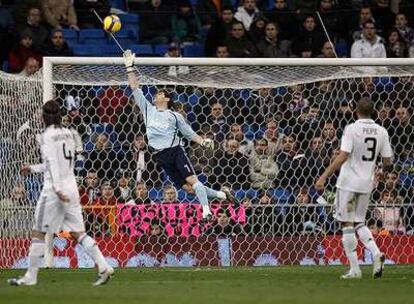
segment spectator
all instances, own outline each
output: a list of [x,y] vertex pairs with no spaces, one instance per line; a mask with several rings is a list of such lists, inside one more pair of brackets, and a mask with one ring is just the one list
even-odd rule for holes
[[8,60],[9,64],[9,70],[13,73],[20,72],[23,70],[28,59],[31,57],[35,59],[40,63],[42,59],[41,55],[33,49],[33,45],[32,34],[28,29],[20,33],[20,38],[18,46],[13,47],[9,54]]
[[386,58],[386,52],[385,47],[383,43],[382,38],[376,35],[376,30],[375,23],[371,21],[366,21],[363,26],[363,31],[362,38],[359,40],[354,42],[351,49],[351,58]]
[[262,16],[258,16],[253,22],[250,27],[250,29],[248,33],[251,41],[256,45],[257,45],[257,43],[265,38],[265,27],[268,22],[267,18],[266,18]]
[[359,40],[362,38],[362,34],[364,26],[365,23],[369,21],[374,22],[375,22],[373,17],[371,8],[368,6],[360,8],[359,17],[357,23],[357,25],[353,28],[355,28],[352,33],[352,40],[355,41]]
[[231,214],[228,209],[220,208],[217,212],[216,220],[213,224],[204,234],[219,237],[224,237],[235,236],[240,235],[244,233],[242,227],[237,223],[231,219]]
[[[230,57],[243,58],[247,58],[245,57],[251,58],[258,57],[259,54],[257,50],[255,45],[251,42],[246,34],[244,27],[242,22],[237,21],[232,24],[231,31],[227,40],[227,44],[230,55]],[[255,1],[253,0],[245,0],[248,1]]]
[[194,43],[199,41],[201,37],[201,24],[199,19],[196,13],[194,12],[190,3],[188,0],[180,0],[178,6],[178,11],[176,15],[172,16],[172,23],[171,23],[173,35],[176,42],[183,43]]
[[321,50],[321,54],[316,57],[320,58],[334,58],[336,57],[333,46],[332,45],[329,41],[326,41],[323,45],[323,46]]
[[225,45],[218,45],[216,49],[216,57],[219,58],[228,58],[230,54],[229,55],[228,47]]
[[207,118],[206,124],[214,135],[214,139],[218,141],[218,142],[222,142],[224,139],[229,130],[229,126],[223,112],[223,106],[221,103],[217,102],[212,104],[210,108],[211,108],[210,114]]
[[299,148],[302,150],[306,150],[307,147],[309,147],[309,143],[318,131],[320,122],[319,118],[320,112],[318,106],[312,105],[304,110],[302,114],[298,118],[294,127],[293,128],[293,133],[296,134],[296,138],[300,144]]
[[31,57],[29,57],[26,62],[25,65],[24,69],[19,73],[17,74],[25,77],[29,77],[35,75],[38,70],[39,72],[40,67],[40,63],[35,58]]
[[248,178],[249,174],[249,163],[248,158],[239,152],[240,144],[236,139],[231,139],[226,142],[225,150],[218,150],[212,162],[213,172],[209,179],[210,184],[215,188],[220,189],[223,184],[231,184],[233,189],[249,188]]
[[231,29],[231,26],[234,20],[233,18],[234,16],[231,6],[223,6],[220,16],[212,25],[207,34],[205,45],[205,55],[208,57],[213,57],[215,51],[219,45],[224,43],[222,42],[225,41],[229,34]]
[[334,150],[338,148],[339,146],[339,142],[335,126],[333,122],[329,121],[325,121],[323,124],[321,137],[324,145],[324,147],[329,154]]
[[396,110],[394,118],[392,122],[392,128],[389,130],[390,134],[391,141],[395,155],[399,157],[403,160],[407,157],[414,147],[414,135],[413,122],[411,118],[411,114],[406,107],[401,106]]
[[151,0],[144,4],[144,8],[140,14],[140,40],[142,40],[142,43],[159,44],[167,44],[170,40],[172,36],[171,27],[171,20],[172,16],[171,12],[172,8],[167,5],[168,1],[158,0]]
[[316,10],[317,8],[317,0],[294,0],[293,3],[293,7],[300,13],[310,13]]
[[389,32],[388,36],[388,40],[386,46],[386,56],[389,58],[401,58],[408,57],[408,51],[407,46],[403,38],[400,33],[397,29],[393,29]]
[[299,57],[309,58],[310,57],[315,57],[319,55],[321,51],[323,44],[326,39],[322,33],[317,30],[316,25],[315,16],[309,15],[304,19],[303,26],[301,30],[293,43],[292,50],[295,55]]
[[41,1],[45,19],[48,24],[53,28],[58,29],[67,28],[71,28],[76,30],[80,30],[77,24],[77,15],[72,0],[43,0]]
[[310,188],[313,185],[315,176],[320,176],[325,168],[325,164],[329,164],[330,160],[329,156],[329,152],[325,149],[323,139],[320,137],[314,137],[310,142],[310,146],[305,152],[305,160],[303,161],[304,167],[302,167],[303,183],[300,184]]
[[382,192],[381,200],[375,208],[374,211],[374,217],[382,222],[386,231],[397,234],[398,233],[405,233],[405,228],[403,225],[402,213],[399,204],[401,204],[400,199],[398,199],[396,191],[390,191],[386,190]]
[[27,14],[26,23],[18,28],[18,32],[21,33],[28,30],[31,34],[33,47],[36,51],[41,52],[44,45],[47,41],[49,37],[48,30],[41,24],[42,18],[42,10],[38,7],[29,7]]
[[273,23],[278,25],[279,32],[279,40],[291,40],[296,34],[296,30],[299,26],[297,24],[296,19],[296,15],[294,11],[290,10],[286,1],[287,0],[274,0],[274,6],[271,11],[266,14],[267,18]]
[[59,30],[53,30],[52,32],[50,41],[47,44],[44,49],[44,55],[46,56],[63,57],[68,57],[73,56],[73,52],[72,50],[68,45],[64,38],[62,30],[57,29]]
[[163,196],[162,203],[172,204],[174,203],[178,203],[177,195],[177,191],[174,186],[170,185],[168,185],[163,188]]
[[262,57],[273,58],[282,58],[289,57],[290,53],[290,44],[287,40],[279,41],[278,38],[279,30],[277,26],[274,22],[268,22],[265,27],[265,38],[258,42],[257,47]]
[[377,123],[382,126],[388,130],[389,130],[390,127],[392,122],[391,117],[391,113],[392,107],[390,103],[384,103],[379,106],[376,123]]
[[239,6],[236,13],[235,12],[234,18],[241,22],[242,22],[243,25],[246,31],[250,31],[250,27],[254,21],[256,19],[262,15],[256,5],[256,1],[254,0],[243,0],[243,2],[242,6]]
[[118,180],[117,186],[114,191],[114,194],[118,203],[122,204],[125,203],[131,199],[132,191],[131,183],[132,184],[133,183],[130,172],[121,169],[117,176]]
[[[170,66],[168,71],[168,75],[173,77],[177,77],[177,75],[182,74],[189,74],[190,70],[188,66]],[[182,57],[181,52],[181,48],[175,43],[171,43],[166,54],[165,53],[165,57],[176,58]]]
[[276,155],[279,150],[280,150],[283,137],[283,133],[280,133],[278,129],[278,125],[277,121],[273,120],[270,120],[266,125],[266,129],[264,133],[263,139],[267,140],[269,153],[271,155]]
[[79,28],[85,29],[92,28],[101,28],[101,23],[92,11],[95,10],[102,19],[106,17],[109,13],[111,6],[109,0],[74,0],[74,7],[76,12],[78,23]]
[[243,123],[247,122],[253,129],[258,129],[263,127],[268,120],[280,118],[279,105],[281,102],[281,96],[275,96],[274,91],[270,88],[261,88],[257,91],[252,91],[250,98],[246,102],[246,107],[242,109],[242,113],[241,114],[244,118]]
[[210,28],[212,24],[216,21],[216,19],[220,18],[224,12],[225,9],[231,9],[231,1],[227,0],[221,0],[217,1],[213,0],[198,0],[196,6],[196,10],[200,18],[202,26],[206,28]]
[[337,0],[319,0],[319,11],[325,27],[332,41],[336,41],[341,38],[345,38],[347,35],[347,31],[349,27],[346,22],[346,14],[336,11]]
[[400,13],[396,15],[395,22],[395,27],[403,38],[407,46],[410,46],[414,44],[414,30],[409,26],[408,21],[408,20],[405,14],[401,13]]
[[134,205],[141,205],[143,204],[148,205],[152,203],[148,195],[148,189],[145,183],[146,182],[138,182],[135,187],[134,191],[133,192],[133,199],[127,202],[127,204]]
[[150,223],[149,231],[149,235],[152,236],[161,237],[165,237],[167,236],[165,230],[165,228],[161,220],[153,218]]
[[250,156],[250,178],[252,182],[251,184],[252,188],[259,189],[265,189],[273,187],[273,182],[278,173],[278,169],[275,158],[275,155],[270,153],[267,139],[261,139],[256,141],[255,148],[252,152]]
[[83,185],[81,186],[79,190],[80,194],[80,201],[82,205],[92,205],[94,201],[96,201],[99,196],[100,196],[100,181],[96,172],[92,170],[91,170],[86,173],[86,176],[83,181]]
[[115,207],[117,203],[116,199],[114,195],[114,189],[109,181],[104,181],[101,186],[101,195],[93,202],[92,209],[86,209],[87,220],[86,223],[87,231],[92,231],[97,234],[102,234],[102,235],[110,233],[110,225],[115,216]]
[[373,0],[372,3],[372,12],[374,16],[376,24],[381,31],[383,31],[390,28],[394,25],[395,18],[395,14],[393,13],[389,4],[390,0]]
[[240,124],[235,123],[231,125],[229,135],[227,136],[227,140],[232,139],[233,139],[237,140],[240,144],[239,152],[247,156],[254,150],[254,142],[246,138],[244,133]]

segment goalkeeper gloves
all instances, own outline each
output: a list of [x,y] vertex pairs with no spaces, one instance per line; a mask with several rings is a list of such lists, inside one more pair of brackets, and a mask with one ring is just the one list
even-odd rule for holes
[[128,73],[130,72],[134,72],[134,66],[135,54],[130,50],[126,50],[123,55],[124,61],[125,66]]
[[209,149],[213,149],[214,147],[214,141],[211,139],[210,139],[206,138],[208,139],[203,139],[202,143],[201,141],[201,146],[206,148]]

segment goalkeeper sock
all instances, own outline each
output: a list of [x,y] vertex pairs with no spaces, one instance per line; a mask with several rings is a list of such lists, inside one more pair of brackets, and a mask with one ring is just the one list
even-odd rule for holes
[[54,234],[49,232],[45,234],[45,253],[44,257],[45,261],[45,267],[53,267],[53,258],[54,240]]
[[207,194],[206,187],[200,182],[198,182],[193,185],[193,188],[197,197],[199,201],[202,206],[203,212],[203,217],[204,217],[209,214],[211,214],[210,208],[209,207]]
[[226,196],[224,192],[222,191],[217,191],[213,189],[206,186],[204,186],[205,188],[208,199],[217,199],[222,200],[226,199]]
[[369,249],[373,256],[374,257],[375,257],[381,254],[381,253],[375,241],[371,232],[368,228],[368,227],[362,223],[356,226],[356,231],[361,241],[366,248]]
[[106,270],[109,266],[106,261],[102,253],[99,248],[94,239],[93,239],[85,233],[81,236],[79,237],[78,242],[84,249],[90,257],[91,257],[98,267],[99,272],[102,272]]
[[45,244],[44,240],[41,240],[37,238],[33,238],[32,241],[29,251],[28,257],[29,263],[28,269],[25,276],[29,278],[30,280],[34,280],[37,281],[37,276],[40,265],[40,261],[43,256],[44,256],[45,250]]
[[346,227],[342,229],[342,242],[344,249],[345,252],[350,264],[351,272],[360,271],[358,261],[356,249],[357,247],[357,239],[355,233],[355,231],[353,227]]

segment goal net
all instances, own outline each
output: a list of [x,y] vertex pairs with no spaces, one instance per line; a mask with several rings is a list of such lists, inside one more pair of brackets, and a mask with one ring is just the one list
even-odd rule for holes
[[[147,147],[143,118],[133,99],[121,58],[45,58],[42,76],[33,79],[0,73],[0,269],[25,267],[35,205],[42,185],[42,175],[20,176],[19,169],[23,163],[40,162],[38,136],[42,127],[39,113],[43,101],[55,97],[61,105],[64,125],[76,132],[79,149],[75,166],[87,232],[96,239],[105,256],[112,265],[117,267],[166,266],[254,266],[291,264],[314,265],[340,264],[346,262],[341,245],[341,229],[333,219],[335,175],[329,180],[326,191],[322,194],[313,189],[314,180],[327,167],[338,152],[344,127],[355,120],[353,109],[359,98],[366,96],[374,101],[376,109],[375,121],[388,129],[395,154],[395,170],[385,175],[378,169],[366,222],[387,257],[387,263],[414,263],[414,242],[413,183],[414,177],[413,132],[414,60],[361,60],[299,59],[277,60],[140,58],[135,62],[144,94],[150,102],[159,88],[167,88],[173,92],[176,108],[200,135],[214,140],[214,148],[208,151],[185,141],[184,146],[201,181],[215,190],[227,185],[235,191],[235,201],[211,201],[215,222],[205,224],[201,220],[201,209],[195,197],[171,186],[171,181],[155,163]],[[56,267],[93,267],[92,260],[63,232],[54,238],[54,262]],[[359,259],[364,263],[372,263],[371,253],[358,246]]]

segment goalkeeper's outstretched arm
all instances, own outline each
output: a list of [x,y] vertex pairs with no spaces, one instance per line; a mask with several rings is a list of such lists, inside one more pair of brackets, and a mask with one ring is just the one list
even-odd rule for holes
[[124,63],[126,67],[128,77],[128,81],[130,86],[132,90],[139,88],[139,81],[137,76],[135,72],[136,72],[135,68],[134,67],[135,54],[130,51],[132,50],[126,50],[123,55],[124,61]]

